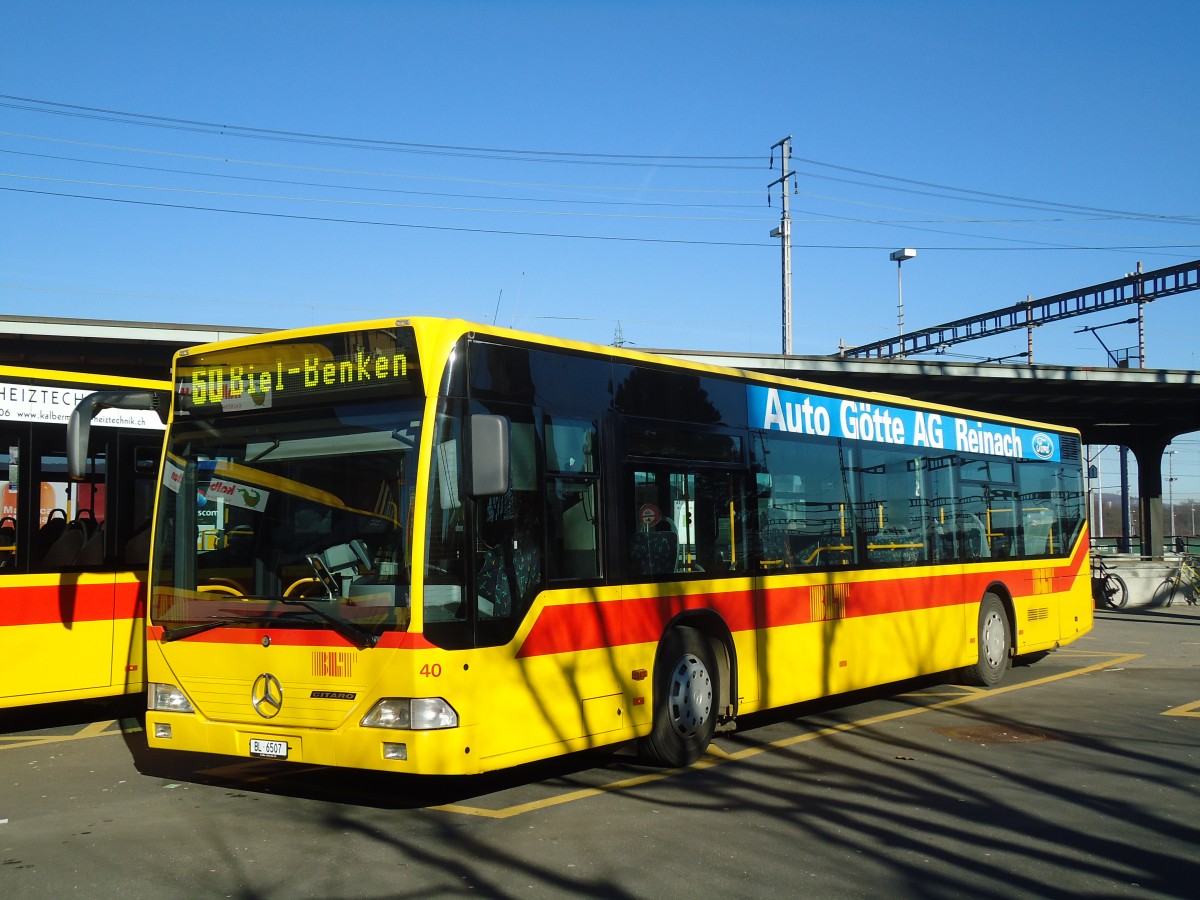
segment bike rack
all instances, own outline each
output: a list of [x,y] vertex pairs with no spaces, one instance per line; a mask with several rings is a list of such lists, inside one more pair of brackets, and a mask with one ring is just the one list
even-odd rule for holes
[[1124,608],[1163,606],[1170,594],[1170,581],[1179,574],[1179,559],[1177,555],[1158,560],[1142,557],[1136,554],[1094,554],[1107,569],[1117,575],[1124,581],[1128,591],[1128,599]]

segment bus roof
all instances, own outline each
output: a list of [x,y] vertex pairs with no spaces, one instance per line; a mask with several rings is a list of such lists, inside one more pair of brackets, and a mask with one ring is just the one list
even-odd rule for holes
[[466,334],[491,336],[537,346],[561,349],[660,367],[681,369],[827,395],[831,394],[873,403],[912,406],[943,412],[985,417],[990,420],[1023,424],[1058,432],[1079,434],[1078,429],[1060,424],[886,392],[867,390],[800,378],[789,374],[758,371],[657,352],[649,352],[556,337],[456,318],[415,316],[354,321],[248,335],[182,349],[175,354],[175,361],[208,353],[351,332],[414,326],[418,332],[418,342],[422,350],[432,345],[449,346]]

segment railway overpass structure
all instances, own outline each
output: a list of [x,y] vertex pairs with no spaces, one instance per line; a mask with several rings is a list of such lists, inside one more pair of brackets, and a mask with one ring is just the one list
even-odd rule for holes
[[263,333],[273,329],[103,320],[94,320],[25,316],[0,316],[0,364],[162,380],[169,378],[172,355],[181,348],[244,335]]

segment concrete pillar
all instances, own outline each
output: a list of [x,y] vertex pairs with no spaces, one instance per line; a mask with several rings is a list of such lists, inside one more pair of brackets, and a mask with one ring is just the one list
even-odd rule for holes
[[1163,454],[1171,439],[1169,436],[1143,436],[1137,443],[1131,443],[1130,448],[1134,453],[1137,460],[1141,554],[1144,558],[1163,560],[1164,552],[1165,529],[1163,519],[1163,491],[1162,460]]

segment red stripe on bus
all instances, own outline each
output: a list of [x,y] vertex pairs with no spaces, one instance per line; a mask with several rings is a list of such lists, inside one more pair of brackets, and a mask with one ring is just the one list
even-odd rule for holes
[[732,632],[804,624],[811,622],[922,610],[977,602],[992,582],[1003,581],[1016,597],[1034,594],[1035,569],[1052,569],[1055,581],[1072,581],[1080,571],[1087,544],[1082,540],[1067,566],[1040,566],[1004,571],[960,572],[863,582],[849,582],[770,588],[760,591],[760,625],[756,625],[754,592],[745,591],[639,598],[549,606],[543,609],[516,655],[521,658],[658,641],[668,621],[688,609],[712,609],[720,615]]
[[143,616],[145,607],[144,584],[123,581],[114,585],[110,583],[71,584],[0,587],[0,627],[38,625],[69,625],[73,623],[111,620],[127,620]]

